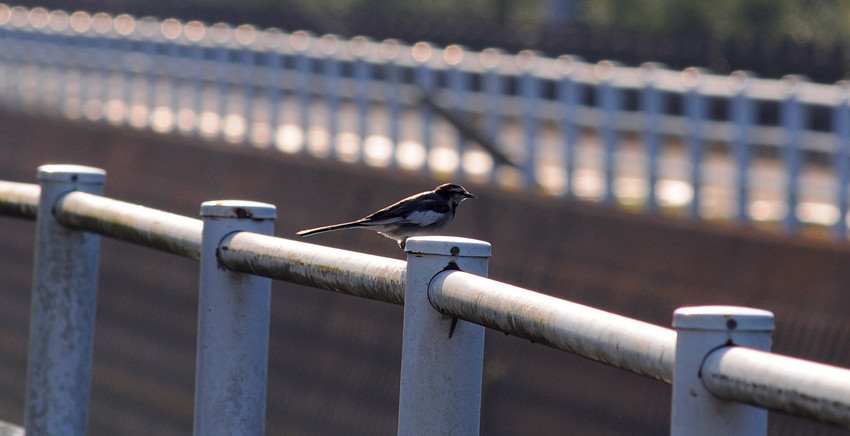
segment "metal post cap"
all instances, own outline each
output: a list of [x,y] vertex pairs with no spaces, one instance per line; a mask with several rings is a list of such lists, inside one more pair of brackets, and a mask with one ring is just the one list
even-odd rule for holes
[[106,171],[99,168],[78,165],[66,164],[52,164],[48,165],[38,166],[37,179],[43,182],[66,183],[71,183],[95,185],[101,185],[105,183]]
[[235,218],[261,220],[276,219],[276,207],[271,204],[258,202],[238,200],[220,200],[218,201],[207,201],[201,204],[200,216],[204,217],[219,218]]
[[774,314],[766,310],[734,306],[695,306],[679,308],[674,312],[673,327],[677,329],[702,330],[728,330],[753,332],[774,330]]
[[491,244],[485,241],[459,237],[445,236],[418,236],[409,238],[405,241],[405,252],[413,254],[440,255],[449,256],[478,257],[491,257]]

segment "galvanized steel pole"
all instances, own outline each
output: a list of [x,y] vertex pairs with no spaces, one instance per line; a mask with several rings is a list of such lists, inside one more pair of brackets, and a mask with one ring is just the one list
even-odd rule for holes
[[469,239],[448,237],[415,237],[407,240],[406,247],[408,261],[404,315],[400,402],[398,435],[471,435],[478,434],[480,422],[481,388],[483,364],[484,327],[461,320],[452,319],[436,311],[429,301],[429,284],[434,276],[445,269],[457,269],[486,276],[491,249],[489,243]]
[[202,203],[201,212],[204,223],[201,260],[197,362],[195,395],[194,434],[198,436],[219,435],[262,435],[264,431],[270,309],[271,279],[227,270],[220,262],[217,256],[223,238],[232,233],[242,231],[271,234],[276,213],[275,207],[267,204],[241,201],[216,201]]
[[719,348],[735,345],[760,350],[769,350],[774,322],[772,313],[764,310],[725,306],[682,307],[674,312],[673,327],[678,331],[673,382],[671,436],[750,435],[765,435],[767,431],[767,410],[739,403],[719,399],[707,390],[701,378],[702,366],[706,357]]
[[36,227],[36,239],[27,380],[25,427],[28,435],[86,435],[91,373],[99,243],[99,236],[82,231],[70,229],[57,222],[53,212],[55,205],[64,195],[76,190],[97,194],[102,193],[106,173],[101,169],[72,165],[45,165],[38,168],[38,178],[41,188]]

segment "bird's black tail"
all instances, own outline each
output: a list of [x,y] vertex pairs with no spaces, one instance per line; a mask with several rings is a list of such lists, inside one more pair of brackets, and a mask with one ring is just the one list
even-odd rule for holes
[[344,223],[326,226],[310,229],[300,231],[295,234],[303,237],[322,233],[352,228],[360,227],[361,225],[357,222],[347,222],[349,223]]

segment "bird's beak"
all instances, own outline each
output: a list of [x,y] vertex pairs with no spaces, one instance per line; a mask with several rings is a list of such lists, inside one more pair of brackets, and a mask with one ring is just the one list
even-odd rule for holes
[[475,195],[467,192],[467,193],[464,194],[464,198],[476,199],[479,198]]

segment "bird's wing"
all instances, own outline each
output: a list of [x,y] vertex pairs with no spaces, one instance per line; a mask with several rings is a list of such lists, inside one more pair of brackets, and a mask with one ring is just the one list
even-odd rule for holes
[[451,207],[432,193],[425,193],[407,198],[374,213],[358,221],[365,225],[377,225],[397,223],[401,223],[414,224],[422,226],[428,226],[438,221],[444,217],[446,213],[451,213]]
[[411,213],[406,217],[405,221],[413,224],[417,224],[421,227],[425,227],[435,223],[445,218],[446,212],[439,212],[432,210],[419,210]]

